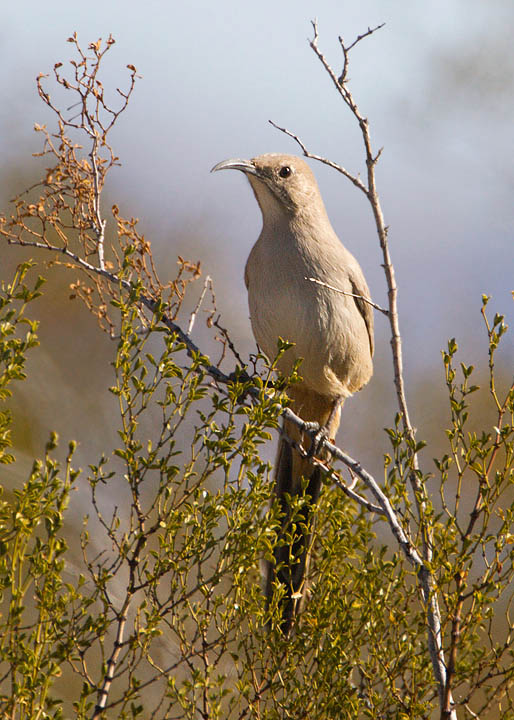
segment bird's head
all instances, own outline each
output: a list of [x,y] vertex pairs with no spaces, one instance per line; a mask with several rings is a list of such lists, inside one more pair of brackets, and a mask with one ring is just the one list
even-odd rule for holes
[[312,208],[320,204],[324,211],[321,197],[315,177],[306,162],[300,157],[282,154],[273,153],[259,156],[250,160],[236,159],[231,159],[220,162],[212,168],[211,172],[227,169],[239,170],[245,173],[252,187],[265,219],[271,215],[278,213],[292,215],[296,215],[305,208]]

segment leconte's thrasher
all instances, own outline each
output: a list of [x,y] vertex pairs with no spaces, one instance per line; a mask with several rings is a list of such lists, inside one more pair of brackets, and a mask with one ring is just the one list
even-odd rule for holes
[[[212,170],[233,169],[245,172],[262,212],[263,228],[246,262],[245,281],[248,292],[251,323],[256,342],[269,358],[276,358],[278,338],[295,343],[279,360],[279,371],[288,374],[297,358],[302,359],[299,371],[303,381],[288,388],[293,411],[305,420],[318,422],[332,439],[337,433],[343,400],[365,386],[372,374],[373,336],[373,307],[363,299],[371,296],[359,263],[342,244],[331,225],[313,173],[301,158],[282,154],[266,154],[249,160],[231,159],[218,163]],[[283,631],[288,632],[305,596],[305,586],[313,517],[296,518],[296,528],[291,528],[290,511],[287,495],[293,497],[305,491],[315,505],[320,494],[322,473],[308,457],[302,457],[291,445],[291,440],[309,450],[309,442],[294,424],[286,421],[277,454],[275,488],[283,513],[283,534],[293,532],[293,546],[280,543],[275,550],[275,562],[268,564],[266,586],[268,600],[272,597],[277,580],[284,585],[284,595],[281,606]],[[346,293],[337,292],[326,285]]]

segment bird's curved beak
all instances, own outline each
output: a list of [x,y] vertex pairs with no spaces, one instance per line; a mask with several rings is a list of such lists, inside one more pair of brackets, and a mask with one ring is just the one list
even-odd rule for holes
[[211,172],[227,169],[232,169],[239,170],[245,173],[250,174],[256,175],[257,173],[256,169],[254,165],[251,161],[243,159],[227,159],[216,164],[211,170]]

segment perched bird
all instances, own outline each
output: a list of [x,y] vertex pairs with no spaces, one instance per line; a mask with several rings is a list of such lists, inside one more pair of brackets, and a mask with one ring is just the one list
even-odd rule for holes
[[[299,157],[280,154],[265,154],[251,160],[231,159],[218,163],[212,170],[234,169],[244,172],[249,181],[262,213],[263,228],[246,262],[245,275],[252,328],[257,343],[269,358],[276,358],[278,338],[295,343],[279,360],[279,371],[289,374],[295,361],[301,357],[300,373],[303,380],[288,389],[292,410],[305,420],[318,422],[333,439],[338,429],[342,404],[346,398],[362,388],[372,376],[373,334],[373,311],[369,301],[369,290],[358,262],[339,240],[329,220],[315,177],[307,164]],[[312,510],[302,518],[297,516],[292,526],[289,497],[295,497],[304,492],[311,497],[311,508],[319,499],[322,477],[321,469],[291,446],[291,441],[309,450],[309,442],[292,422],[285,422],[277,456],[275,480],[275,491],[283,512],[282,540],[275,549],[275,561],[267,567],[266,594],[270,602],[277,581],[285,585],[281,606],[283,631],[288,632],[305,596],[305,585],[313,523]],[[286,534],[294,536],[291,544],[282,541]]]

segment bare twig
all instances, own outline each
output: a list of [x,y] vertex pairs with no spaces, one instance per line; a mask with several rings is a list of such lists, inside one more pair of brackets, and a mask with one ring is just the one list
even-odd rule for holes
[[[346,47],[346,51],[348,52],[352,49],[362,40],[367,37],[384,27],[386,23],[382,23],[373,28],[368,27],[367,31],[361,35],[357,36],[353,43]],[[341,36],[339,39],[342,45],[344,44]]]
[[105,269],[104,251],[104,247],[106,220],[102,218],[100,209],[101,187],[101,183],[99,175],[98,162],[98,137],[96,136],[93,141],[90,156],[93,169],[94,195],[93,193],[93,214],[95,221],[95,231],[97,239],[99,265],[101,269]]
[[477,720],[480,720],[479,715],[472,711],[468,704],[464,704],[466,709],[473,718],[477,718]]
[[203,288],[198,301],[190,317],[188,328],[186,333],[189,337],[193,329],[197,314],[199,310],[205,296],[208,287],[210,287],[212,292],[212,281],[211,276],[207,275],[204,282]]
[[123,646],[124,640],[124,633],[131,601],[126,601],[122,609],[118,618],[116,635],[111,653],[106,666],[106,670],[100,687],[98,691],[98,700],[91,717],[94,720],[99,720],[103,713],[108,699],[111,686],[113,681],[119,655]]
[[329,284],[312,277],[307,277],[304,279],[310,281],[334,291],[335,292],[349,297],[353,297],[362,300],[374,308],[382,313],[387,316],[390,314],[388,310],[373,302],[371,299],[361,295],[344,291]]
[[281,127],[271,120],[267,121],[277,129],[295,140],[302,150],[304,156],[322,163],[336,170],[342,174],[348,179],[357,187],[362,191],[366,193],[366,188],[358,175],[354,175],[348,171],[342,166],[332,161],[325,157],[314,154],[309,151],[299,137],[284,127]]
[[[341,85],[344,85],[347,79],[347,75],[349,56],[349,52],[361,41],[383,27],[386,23],[382,23],[372,29],[368,27],[368,31],[360,35],[358,35],[354,42],[347,46],[346,47],[342,36],[339,36],[339,40],[344,56],[344,63],[343,70],[338,80]],[[315,25],[315,34],[317,34],[317,29]]]
[[[217,328],[221,332],[222,336],[219,340],[223,343],[224,350],[227,345],[234,357],[239,364],[243,369],[247,364],[241,356],[234,345],[231,339],[227,330],[220,323],[220,315],[214,320],[212,322],[213,326]],[[222,358],[218,361],[217,366],[219,366],[224,355],[222,355]]]

